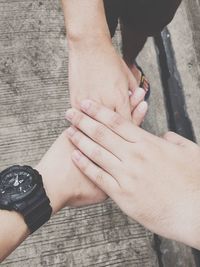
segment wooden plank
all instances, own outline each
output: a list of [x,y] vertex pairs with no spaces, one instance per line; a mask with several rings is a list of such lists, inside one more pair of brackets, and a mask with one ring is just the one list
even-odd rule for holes
[[[174,89],[174,95],[183,90],[185,99],[181,102],[187,106],[181,107],[183,112],[182,116],[185,117],[185,122],[178,119],[178,124],[174,126],[177,131],[185,135],[189,138],[193,138],[193,134],[192,129],[183,128],[187,125],[189,127],[191,126],[189,121],[187,117],[187,112],[192,120],[192,125],[195,131],[197,140],[199,140],[199,136],[198,133],[200,128],[198,122],[199,117],[197,115],[199,111],[199,105],[194,105],[199,103],[199,99],[200,95],[196,87],[199,79],[198,74],[198,60],[195,54],[195,48],[194,41],[191,37],[192,35],[196,35],[195,29],[191,29],[189,26],[189,21],[186,15],[185,4],[183,3],[177,15],[174,20],[169,27],[170,31],[170,36],[172,39],[173,50],[169,53],[168,57],[174,57],[173,52],[175,53],[175,59],[168,59],[170,65],[173,61],[176,66],[173,69],[173,66],[169,66],[171,74],[175,76],[175,80],[179,86],[183,86],[183,88],[178,88],[181,90],[177,90],[177,88],[173,88],[169,88],[169,92],[171,89],[171,97],[173,97],[173,89]],[[182,244],[165,239],[160,239],[160,250],[161,260],[162,266],[195,266],[199,266],[199,261],[197,253],[195,253],[195,258],[192,249]],[[192,66],[190,62],[196,62],[197,65]],[[173,108],[178,111],[179,107],[174,107]],[[179,81],[179,73],[182,79]],[[176,68],[177,68],[180,73],[176,72]],[[171,82],[171,85],[175,85],[175,83]],[[176,113],[174,117],[175,119],[177,114]],[[190,82],[192,84],[189,86]],[[174,110],[170,112],[175,112]],[[166,48],[169,49],[170,47]]]
[[137,61],[142,67],[150,82],[151,86],[151,95],[148,102],[149,108],[147,116],[143,125],[144,128],[148,131],[159,136],[162,135],[168,131],[167,119],[167,115],[165,109],[165,105],[162,87],[162,83],[161,81],[159,68],[158,66],[156,53],[153,40],[154,39],[150,38],[149,39],[145,46],[143,50],[140,54]]
[[[163,88],[160,76],[161,71],[160,69],[159,62],[157,65],[156,58],[156,52],[154,46],[149,42],[146,46],[144,51],[141,54],[139,58],[145,71],[147,75],[150,79],[152,90],[149,106],[149,113],[147,118],[144,124],[144,128],[149,131],[157,135],[161,135],[166,132],[167,132],[168,128],[167,118],[165,110],[165,104],[163,92]],[[191,266],[191,267],[196,266],[192,252],[190,248],[184,245],[174,241],[169,240],[159,237],[155,237],[156,247],[159,260],[159,265],[167,267],[176,266],[186,267]]]
[[[40,158],[56,137],[66,126],[63,116],[65,111],[69,105],[69,94],[67,88],[67,56],[63,17],[59,1],[42,0],[38,1],[9,0],[11,1],[0,1],[1,20],[0,25],[0,114],[0,169],[15,163],[35,164]],[[65,209],[58,214],[45,226],[22,244],[2,265],[11,267],[36,266],[97,266],[101,267],[108,266],[133,266],[150,267],[158,266],[156,254],[153,248],[153,235],[138,224],[127,218],[110,200],[105,203],[80,209]]]
[[199,117],[200,109],[200,50],[199,43],[200,29],[199,25],[200,11],[200,7],[198,2],[192,1],[185,1],[179,10],[175,19],[169,28],[170,30],[177,63],[178,70],[180,74],[182,79],[183,89],[185,94],[186,104],[187,110],[191,120],[192,120],[196,138],[197,141],[200,145],[200,115]]
[[[35,164],[57,136],[66,126],[63,115],[69,104],[69,94],[67,88],[67,55],[62,12],[58,1],[17,1],[13,0],[8,2],[0,2],[1,21],[0,26],[0,104],[1,108],[0,115],[0,169],[15,163],[24,163]],[[56,216],[44,227],[20,246],[2,265],[3,266],[119,266],[158,266],[153,235],[140,226],[123,215],[116,206],[110,200],[105,203],[81,209],[65,209]],[[151,39],[139,57],[139,61],[150,79],[152,88],[152,96],[150,100],[150,110],[144,125],[145,129],[157,134],[161,134],[167,131],[167,124],[160,78],[154,48]],[[194,266],[190,249],[177,243],[162,239],[161,246],[162,259],[163,266]],[[118,49],[120,41],[119,34],[115,40]]]

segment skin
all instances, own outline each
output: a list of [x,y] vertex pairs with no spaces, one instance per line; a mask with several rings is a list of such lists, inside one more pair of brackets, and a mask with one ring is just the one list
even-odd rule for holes
[[[46,153],[39,163],[35,168],[42,175],[44,187],[53,209],[53,215],[66,206],[76,207],[103,202],[107,197],[107,195],[83,174],[73,163],[71,159],[71,154],[74,149],[74,147],[68,139],[65,131],[63,132]],[[21,215],[13,211],[8,211],[0,210],[0,219],[1,223],[0,232],[0,263],[6,257],[29,236],[29,231]],[[147,103],[142,101],[144,94],[139,98],[135,95],[131,96],[131,100],[134,104],[134,113],[133,120],[138,126],[143,121],[147,108]]]
[[81,103],[82,112],[72,109],[67,112],[67,118],[74,125],[66,131],[70,140],[77,148],[73,153],[72,158],[77,167],[94,183],[116,202],[125,213],[152,231],[167,238],[173,239],[194,247],[200,250],[200,220],[199,216],[200,210],[200,167],[199,163],[200,155],[200,148],[192,142],[172,132],[167,133],[163,138],[157,137],[137,127],[118,114],[90,100],[86,100]]
[[92,99],[120,113],[125,118],[131,120],[131,116],[134,108],[129,98],[129,89],[133,94],[138,85],[138,84],[132,73],[125,62],[115,50],[111,38],[107,24],[105,14],[104,5],[102,0],[62,0],[63,6],[69,51],[69,82],[70,96],[72,107],[79,109],[80,101],[86,98]]

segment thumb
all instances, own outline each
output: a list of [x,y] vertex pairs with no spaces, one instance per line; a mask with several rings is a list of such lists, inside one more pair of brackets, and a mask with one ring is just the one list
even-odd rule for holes
[[129,85],[129,89],[133,94],[138,87],[138,84],[135,78],[131,72],[130,69],[128,73]]
[[189,140],[171,131],[170,131],[166,133],[163,137],[165,140],[176,145],[183,146],[187,146],[192,143],[192,144],[194,143]]

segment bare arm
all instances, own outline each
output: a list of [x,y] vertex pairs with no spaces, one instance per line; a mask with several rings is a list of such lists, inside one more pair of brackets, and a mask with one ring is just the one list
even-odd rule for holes
[[29,233],[26,225],[23,219],[20,215],[15,212],[12,212],[0,210],[0,219],[1,223],[0,232],[0,262],[12,252],[23,240],[27,238]]
[[87,39],[90,37],[98,37],[96,36],[105,37],[103,36],[109,37],[109,32],[106,20],[104,8],[103,0],[62,0],[64,13],[68,39],[74,41],[83,39]]
[[[71,161],[71,152],[73,151],[73,147],[69,142],[65,132],[58,137],[58,138],[45,155],[36,168],[39,171],[43,178],[44,187],[49,198],[53,209],[53,213],[55,213],[65,206],[80,206],[99,202],[106,199],[106,195],[101,191],[80,172]],[[21,215],[13,211],[6,211],[0,210],[0,220],[1,224],[0,231],[0,263],[4,259],[26,239],[29,235],[28,227],[26,225]]]
[[129,96],[129,90],[133,92],[138,86],[136,81],[129,69],[121,57],[117,52],[112,44],[108,26],[106,19],[103,0],[62,0],[66,26],[69,51],[69,62],[68,67],[69,75],[69,85],[71,105],[74,107],[79,108],[79,104],[81,100],[88,98],[95,100],[114,110],[118,111],[122,116],[130,120],[133,109]]

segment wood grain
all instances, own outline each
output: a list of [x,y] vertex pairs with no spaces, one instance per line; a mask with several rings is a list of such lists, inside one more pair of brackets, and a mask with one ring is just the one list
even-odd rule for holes
[[[68,88],[67,65],[68,59],[62,11],[59,1],[42,0],[38,1],[0,1],[0,12],[1,16],[0,25],[0,105],[0,169],[15,163],[36,164],[47,149],[62,130],[67,126],[63,118],[66,110],[70,105]],[[112,202],[108,202],[99,205],[80,209],[65,209],[56,216],[45,226],[24,242],[2,265],[18,267],[27,266],[81,266],[85,267],[94,266],[102,267],[107,266],[133,266],[150,267],[157,266],[157,257],[152,245],[154,236],[136,223],[127,218]]]

